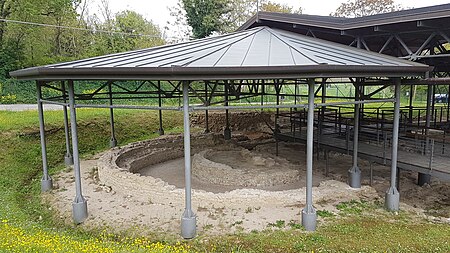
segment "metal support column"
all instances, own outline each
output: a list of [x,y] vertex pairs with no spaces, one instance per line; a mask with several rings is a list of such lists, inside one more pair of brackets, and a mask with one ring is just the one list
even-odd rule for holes
[[[113,109],[111,106],[110,110],[110,124],[111,132],[110,147],[112,148],[117,146],[117,141],[115,135],[115,130],[114,113]],[[112,86],[110,82],[108,82],[109,96],[109,104],[112,106],[113,105],[112,90]]]
[[[425,141],[426,139],[425,148],[426,152],[429,150],[430,146],[429,130],[431,126],[432,110],[433,94],[434,92],[431,84],[427,88],[427,94],[426,113],[425,134]],[[424,183],[430,184],[431,182],[431,176],[428,174],[418,172],[418,184],[421,185],[426,184]]]
[[[354,109],[354,125],[353,148],[353,163],[352,167],[348,170],[348,182],[351,188],[361,188],[361,171],[359,167],[358,166],[358,152],[359,130],[360,108],[360,104],[355,104]],[[359,100],[360,83],[358,79],[357,84],[355,88],[355,101]]]
[[450,85],[448,86],[447,99],[447,112],[446,117],[447,123],[449,123],[450,115]]
[[[324,131],[324,124],[325,118],[326,106],[322,106],[320,111],[320,115],[318,115],[318,128],[319,128],[317,140],[317,160],[320,160],[320,151],[321,147],[320,145]],[[322,86],[321,90],[322,92],[321,101],[324,105],[326,102],[326,97],[327,89],[326,78],[324,78],[323,77],[321,86]],[[324,153],[324,158],[325,156],[325,151]]]
[[46,149],[45,128],[43,109],[43,105],[41,101],[42,97],[41,84],[38,80],[36,83],[37,89],[37,98],[38,112],[40,128],[40,133],[41,149],[42,155],[43,171],[43,175],[41,179],[41,191],[43,192],[51,190],[53,188],[52,179],[49,175],[48,170],[47,153]]
[[184,127],[184,151],[185,173],[185,209],[181,219],[181,234],[183,238],[188,239],[194,238],[196,234],[196,214],[192,211],[191,202],[191,152],[190,139],[189,98],[189,83],[184,81],[183,86],[183,105]]
[[316,227],[317,216],[316,211],[312,203],[312,182],[313,172],[312,174],[313,166],[313,147],[314,107],[314,89],[315,83],[314,79],[308,79],[308,85],[309,89],[308,96],[308,105],[307,128],[307,156],[306,191],[306,205],[302,212],[302,226],[308,231],[315,231]]
[[[65,164],[66,165],[68,166],[73,165],[73,157],[70,150],[70,141],[69,126],[68,119],[67,106],[65,105],[63,106],[64,120],[65,139],[66,145],[66,153],[64,158]],[[66,93],[65,84],[63,80],[61,83],[61,87],[63,98],[64,103],[66,104],[67,102],[67,97]]]
[[413,120],[413,106],[414,90],[415,86],[414,85],[410,85],[409,98],[409,116],[408,123],[412,124]]
[[[262,107],[264,104],[264,97],[265,89],[264,80],[262,80],[261,83],[262,83],[261,86],[261,99],[260,103]],[[261,112],[263,112],[263,110],[265,109],[261,108]]]
[[78,140],[76,114],[75,102],[73,80],[68,80],[69,96],[70,116],[70,120],[72,139],[72,144],[74,163],[75,184],[76,190],[76,195],[74,200],[72,204],[73,216],[73,221],[77,224],[81,223],[88,217],[87,204],[86,199],[82,196],[81,178],[80,161],[79,157]]
[[[274,130],[274,134],[276,146],[275,155],[278,156],[279,154],[279,144],[278,135],[281,133],[279,123],[278,124],[279,114],[280,112],[279,108],[276,108],[275,123]],[[280,84],[278,80],[275,80],[276,99],[276,105],[279,106],[280,104],[280,91],[281,89]]]
[[[210,132],[209,127],[209,111],[207,110],[205,110],[205,133],[209,133]],[[205,106],[209,106],[208,91],[208,81],[205,81],[205,102],[206,100]]]
[[[231,131],[229,121],[229,111],[230,110],[226,109],[226,126],[224,130],[224,139],[226,140],[230,140],[231,138]],[[229,91],[228,82],[225,82],[224,86],[225,90],[225,106],[227,106],[229,105],[228,101],[229,97]]]
[[[162,110],[159,110],[159,126],[158,133],[160,136],[164,135],[163,122],[162,114]],[[158,104],[160,108],[162,107],[161,86],[161,81],[158,81]]]
[[400,105],[400,98],[401,82],[400,78],[394,79],[395,91],[394,113],[393,128],[392,144],[391,167],[391,175],[390,186],[385,195],[385,206],[387,210],[392,211],[399,211],[399,205],[400,195],[398,190],[396,186],[397,162],[398,141],[399,129]]

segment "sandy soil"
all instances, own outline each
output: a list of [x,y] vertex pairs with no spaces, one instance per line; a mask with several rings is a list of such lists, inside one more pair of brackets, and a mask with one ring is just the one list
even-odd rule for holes
[[[305,148],[302,144],[280,143],[279,150],[280,156],[275,158],[275,147],[268,125],[272,125],[273,119],[270,114],[258,112],[231,113],[231,127],[233,131],[233,140],[226,142],[221,138],[198,135],[191,137],[192,156],[208,149],[217,150],[249,149],[252,153],[238,152],[253,159],[236,157],[231,161],[229,154],[225,155],[214,151],[205,157],[214,163],[224,163],[232,169],[239,169],[249,172],[256,168],[261,173],[267,172],[264,168],[253,163],[267,162],[274,167],[280,167],[298,170],[298,177],[288,183],[275,182],[274,184],[245,187],[238,184],[225,185],[203,180],[193,176],[193,209],[197,216],[197,226],[199,235],[222,234],[266,229],[279,220],[289,222],[300,223],[300,214],[305,202]],[[180,136],[167,136],[153,140],[129,145],[125,148],[117,148],[99,155],[91,160],[82,161],[81,166],[83,178],[83,192],[88,201],[89,217],[81,226],[88,228],[108,228],[112,231],[119,232],[124,230],[140,234],[157,233],[179,236],[181,215],[184,209],[184,166],[182,140]],[[316,209],[337,212],[335,206],[341,202],[353,200],[383,201],[385,192],[389,185],[389,168],[381,165],[373,164],[373,185],[369,186],[369,163],[363,160],[359,161],[363,179],[361,189],[351,189],[346,183],[347,171],[351,166],[351,156],[331,153],[329,159],[329,175],[325,176],[326,161],[315,154],[313,173],[313,201]],[[416,213],[420,217],[450,224],[450,183],[433,179],[432,184],[422,187],[416,186],[417,178],[416,173],[402,172],[400,183],[401,209]],[[66,171],[54,176],[56,188],[51,193],[44,196],[62,220],[71,224],[71,204],[75,195],[73,172],[69,167]],[[224,130],[224,113],[210,113],[210,129],[218,133]],[[192,115],[192,124],[203,127],[205,121],[204,114]],[[319,216],[319,224],[324,221]]]
[[[162,232],[178,236],[180,229],[180,218],[184,208],[184,182],[183,159],[179,157],[142,167],[136,174],[120,169],[113,179],[102,183],[102,173],[98,173],[100,156],[92,160],[82,161],[83,188],[84,194],[88,201],[89,217],[82,226],[89,228],[98,227],[109,227],[115,231],[130,230],[143,234],[153,232]],[[231,186],[212,184],[193,177],[193,208],[197,215],[198,234],[216,234],[233,233],[238,231],[249,232],[253,230],[262,230],[278,220],[291,221],[300,224],[300,213],[305,203],[305,158],[304,145],[280,143],[280,158],[285,159],[298,168],[301,176],[295,183],[250,189],[237,186]],[[335,206],[340,202],[354,200],[382,200],[389,183],[389,168],[379,165],[373,165],[374,175],[374,187],[369,187],[369,163],[361,160],[359,164],[363,172],[363,188],[354,190],[346,185],[347,170],[351,167],[351,157],[332,153],[329,161],[330,167],[329,177],[325,177],[325,163],[323,159],[314,161],[314,179],[313,200],[317,209],[336,212]],[[422,187],[416,185],[416,174],[403,172],[400,185],[401,199],[401,208],[413,211],[423,216],[434,215],[444,218],[435,218],[445,222],[450,222],[450,184],[433,180],[432,184]],[[75,195],[72,169],[54,176],[56,188],[46,198],[64,221],[71,224],[71,203]],[[254,147],[255,152],[266,154],[268,157],[275,153],[275,144],[270,143]]]

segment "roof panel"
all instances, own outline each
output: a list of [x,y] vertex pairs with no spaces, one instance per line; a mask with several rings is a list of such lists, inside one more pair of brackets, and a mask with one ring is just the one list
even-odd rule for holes
[[126,75],[119,78],[125,78],[129,75],[134,78],[169,74],[172,79],[180,78],[193,78],[190,73],[203,76],[222,77],[228,75],[226,70],[230,70],[230,75],[261,75],[267,70],[280,77],[286,68],[293,73],[304,73],[312,74],[311,70],[320,70],[322,75],[327,68],[320,65],[329,65],[329,72],[333,73],[337,71],[341,72],[348,68],[349,73],[362,73],[366,70],[371,72],[389,67],[398,67],[389,72],[422,71],[428,66],[404,60],[314,38],[294,33],[267,27],[258,27],[251,29],[220,36],[183,43],[98,57],[65,63],[51,65],[12,72],[12,76],[27,78],[45,73],[46,76],[59,76],[66,74],[74,78],[75,72],[77,79],[82,78],[84,72],[91,78],[105,78],[109,76],[117,78],[118,72]]
[[269,60],[269,65],[275,66],[280,65],[280,66],[285,65],[294,65],[296,64],[292,55],[291,51],[291,47],[282,41],[278,39],[272,39],[270,45],[269,53],[270,51]]
[[231,45],[215,65],[216,66],[241,66],[249,49],[252,45],[253,42],[255,38],[255,34],[250,35],[252,36],[247,36],[247,37]]
[[253,41],[252,47],[250,47],[242,64],[244,66],[268,66],[269,64],[270,42],[271,44],[272,36],[270,32],[268,27],[255,34],[254,43]]
[[189,66],[194,67],[209,67],[213,66],[214,67],[216,63],[220,60],[224,53],[228,50],[230,46],[223,48],[209,55],[202,57],[197,58],[196,60],[189,64]]
[[307,54],[299,52],[298,50],[295,50],[291,48],[290,50],[294,60],[296,66],[297,65],[314,65],[320,63],[311,59],[313,58]]

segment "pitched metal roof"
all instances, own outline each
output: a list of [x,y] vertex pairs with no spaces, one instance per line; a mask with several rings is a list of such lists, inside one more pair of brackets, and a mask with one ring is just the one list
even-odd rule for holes
[[360,17],[352,18],[299,14],[280,13],[268,12],[260,12],[254,16],[241,26],[238,30],[244,30],[258,25],[259,20],[264,20],[289,23],[299,25],[306,25],[325,28],[341,30],[348,30],[372,26],[376,26],[409,22],[414,21],[434,19],[450,17],[450,4],[442,4],[433,6],[403,10],[392,12]]
[[11,76],[23,79],[44,79],[48,80],[67,79],[139,79],[184,80],[275,78],[362,76],[401,76],[414,75],[428,71],[428,66],[380,54],[370,52],[294,33],[267,27],[258,27],[251,29],[237,32],[188,42],[122,53],[27,69],[11,72]]

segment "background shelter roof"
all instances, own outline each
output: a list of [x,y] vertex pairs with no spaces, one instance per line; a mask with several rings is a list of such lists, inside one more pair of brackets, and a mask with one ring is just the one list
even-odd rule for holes
[[328,16],[301,14],[280,13],[270,12],[260,12],[254,16],[241,26],[238,30],[243,30],[261,25],[262,21],[272,21],[283,22],[291,24],[319,27],[344,31],[375,26],[413,22],[446,18],[450,18],[450,4],[442,4],[433,6],[403,10],[366,16],[351,18]]
[[[275,13],[269,12],[260,12],[251,18],[237,30],[245,30],[260,26],[266,26],[311,36],[346,45],[350,45],[354,43],[356,38],[361,38],[364,42],[364,47],[369,50],[397,57],[409,58],[410,60],[434,66],[436,71],[440,72],[445,71],[450,72],[448,54],[444,53],[437,58],[420,61],[416,55],[429,48],[434,43],[442,44],[450,43],[449,27],[450,19],[450,4],[439,5],[360,17],[352,18],[298,14]],[[392,40],[392,35],[396,38]],[[405,49],[406,46],[410,50]]]
[[382,76],[386,77],[415,76],[430,70],[428,66],[331,42],[287,31],[261,26],[224,35],[175,44],[103,56],[63,63],[32,68],[11,72],[11,76],[21,79],[46,80],[58,80],[62,79],[85,80],[103,79],[118,80],[201,80],[236,79],[292,78],[315,77],[349,77]]

